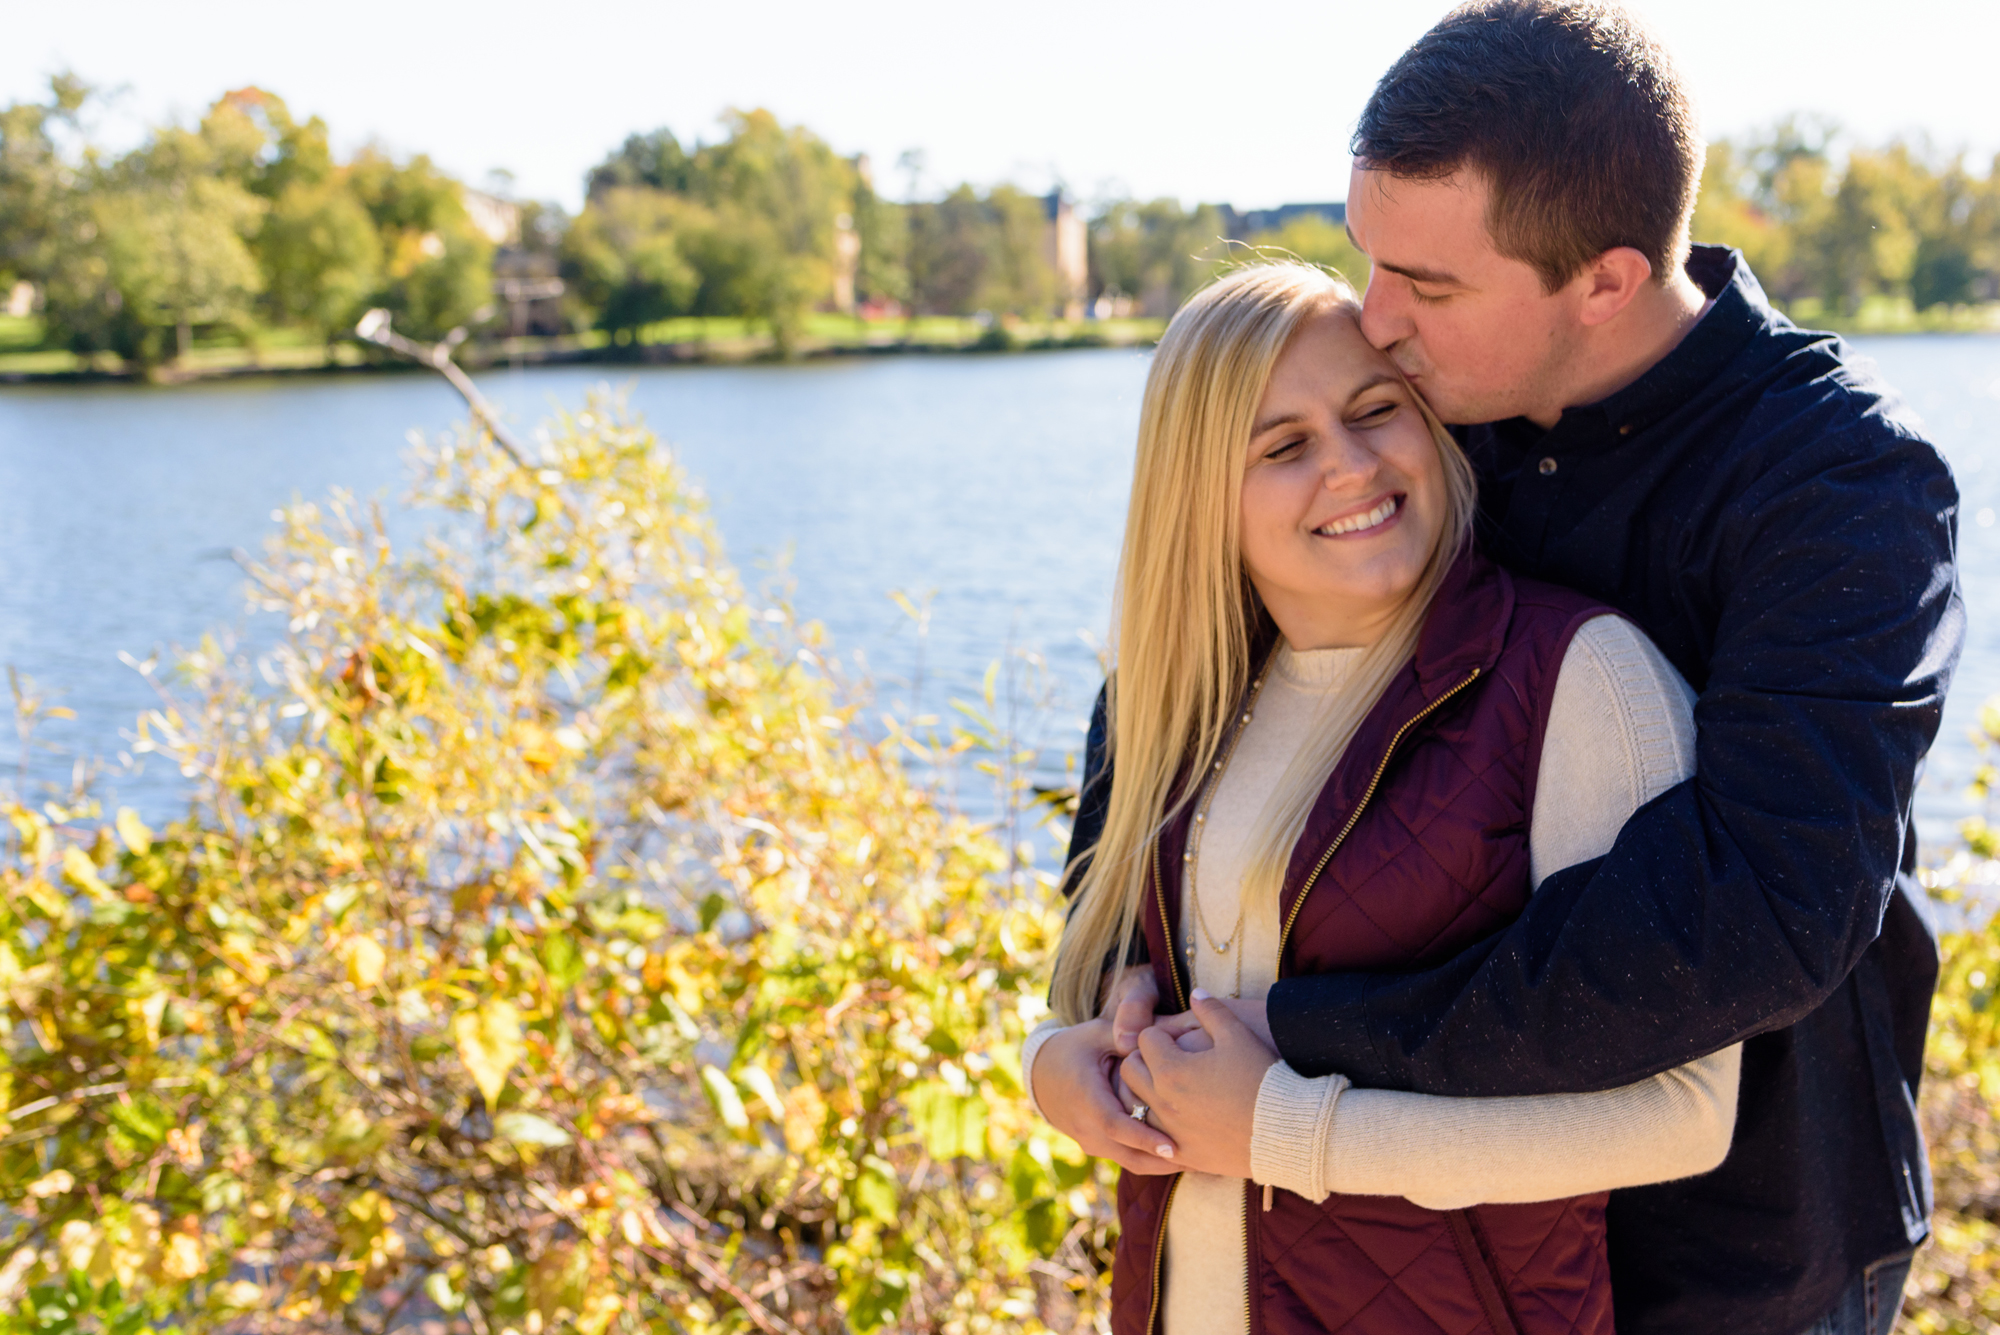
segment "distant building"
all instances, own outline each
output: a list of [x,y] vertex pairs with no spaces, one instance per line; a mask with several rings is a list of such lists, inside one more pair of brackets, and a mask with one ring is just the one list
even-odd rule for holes
[[1302,216],[1316,216],[1336,227],[1345,227],[1345,202],[1324,203],[1289,203],[1272,208],[1240,212],[1229,206],[1223,206],[1222,211],[1227,227],[1227,234],[1231,240],[1242,240],[1259,233],[1278,230],[1291,221]]
[[552,253],[529,250],[516,245],[503,245],[495,253],[493,269],[493,290],[506,337],[551,336],[567,333],[560,303],[566,287],[558,274],[558,257]]
[[520,228],[520,208],[515,203],[468,187],[461,187],[462,201],[473,226],[497,246],[508,246],[518,242]]
[[1043,256],[1056,278],[1058,311],[1064,320],[1079,320],[1084,317],[1089,278],[1088,265],[1088,224],[1059,187],[1043,198],[1046,222],[1043,239]]
[[856,286],[861,247],[861,239],[854,225],[852,214],[841,212],[834,218],[834,276],[832,306],[834,310],[842,314],[853,315],[856,310]]

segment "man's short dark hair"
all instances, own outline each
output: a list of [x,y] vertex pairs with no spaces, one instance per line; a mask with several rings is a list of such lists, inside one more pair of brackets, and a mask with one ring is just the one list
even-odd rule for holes
[[1688,96],[1666,53],[1634,16],[1613,5],[1582,0],[1475,0],[1452,11],[1409,49],[1379,81],[1360,118],[1351,149],[1362,167],[1405,179],[1440,180],[1468,168],[1484,176],[1492,192],[1486,223],[1498,251],[1535,267],[1549,292],[1559,288],[1605,250],[1626,245],[1647,256],[1656,280],[1665,283],[1685,259],[1688,226],[1704,151]]

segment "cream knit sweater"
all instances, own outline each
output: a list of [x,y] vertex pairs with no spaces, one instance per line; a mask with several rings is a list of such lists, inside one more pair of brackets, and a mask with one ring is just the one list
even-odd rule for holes
[[[1350,1088],[1340,1075],[1307,1080],[1278,1062],[1260,1086],[1250,1155],[1255,1180],[1318,1200],[1330,1193],[1400,1195],[1431,1208],[1555,1198],[1691,1175],[1721,1162],[1733,1128],[1740,1050],[1734,1047],[1638,1084],[1598,1094],[1463,1099]],[[1687,777],[1693,769],[1692,694],[1654,647],[1622,619],[1604,616],[1581,627],[1561,666],[1548,724],[1530,829],[1531,876],[1537,886],[1549,872],[1604,854],[1632,811]],[[1327,694],[1343,686],[1358,652],[1283,650],[1209,810],[1198,873],[1201,915],[1219,940],[1236,920],[1237,896],[1262,808]],[[1167,1226],[1165,1326],[1172,1335],[1224,1335],[1245,1330],[1244,1182],[1189,1171],[1176,1191]],[[1199,945],[1194,983],[1221,997],[1235,988],[1235,952],[1242,951],[1242,997],[1262,998],[1275,980],[1279,929],[1275,904],[1245,915],[1242,940],[1225,955]],[[1050,1022],[1032,1034],[1022,1054],[1032,1094],[1033,1058],[1057,1026]],[[1183,930],[1197,933],[1183,887]]]

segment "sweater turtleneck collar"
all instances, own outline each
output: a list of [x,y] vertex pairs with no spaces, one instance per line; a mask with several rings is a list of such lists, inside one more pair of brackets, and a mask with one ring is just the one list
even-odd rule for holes
[[1344,685],[1352,675],[1364,650],[1360,646],[1297,651],[1281,640],[1274,662],[1276,674],[1290,686],[1309,691],[1328,691]]

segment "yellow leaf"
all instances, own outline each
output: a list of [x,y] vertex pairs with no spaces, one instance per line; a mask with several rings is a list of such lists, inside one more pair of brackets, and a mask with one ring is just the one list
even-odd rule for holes
[[62,862],[65,876],[71,883],[94,899],[105,900],[112,897],[112,892],[99,877],[89,857],[82,849],[72,845],[64,849]]
[[496,999],[485,1003],[475,1011],[463,1011],[454,1017],[452,1028],[458,1052],[489,1107],[496,1103],[509,1073],[525,1052],[517,1009],[508,1002]]
[[701,1081],[724,1125],[739,1134],[748,1131],[750,1125],[748,1117],[738,1092],[726,1073],[712,1064],[702,1066],[700,1073]]
[[98,1251],[102,1236],[100,1230],[85,1220],[71,1219],[63,1224],[58,1236],[56,1247],[64,1268],[73,1271],[88,1271]]
[[819,1143],[822,1138],[826,1115],[826,1105],[816,1085],[808,1081],[793,1087],[787,1094],[784,1127],[787,1146],[795,1153],[803,1153]]
[[116,828],[121,838],[132,853],[143,856],[150,850],[152,832],[143,824],[135,810],[128,807],[119,808],[116,818]]
[[29,1195],[37,1199],[45,1199],[70,1192],[75,1186],[73,1175],[65,1170],[57,1169],[30,1184],[27,1188]]
[[773,1120],[782,1124],[786,1114],[785,1107],[772,1078],[763,1068],[748,1064],[737,1075],[738,1082],[757,1096]]
[[204,1250],[198,1237],[183,1232],[174,1234],[168,1241],[159,1263],[161,1276],[169,1281],[182,1282],[199,1277],[206,1268]]
[[346,943],[346,965],[349,981],[357,988],[368,989],[378,985],[382,978],[386,959],[385,951],[373,938],[365,936],[353,936]]
[[149,994],[142,999],[139,1007],[149,1046],[157,1049],[160,1041],[160,1032],[169,998],[164,989]]

